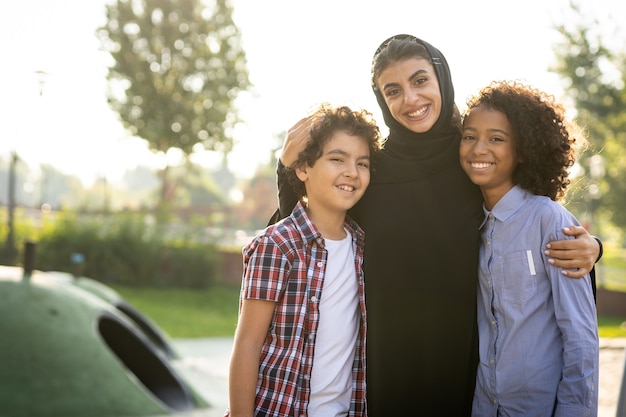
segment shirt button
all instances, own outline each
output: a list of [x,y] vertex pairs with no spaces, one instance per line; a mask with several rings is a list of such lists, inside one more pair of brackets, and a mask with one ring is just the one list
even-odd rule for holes
[[323,261],[322,263],[321,261],[317,263],[317,266],[321,268],[323,265]]
[[311,299],[311,301],[315,303],[316,301],[317,303],[317,298],[316,296],[312,296]]

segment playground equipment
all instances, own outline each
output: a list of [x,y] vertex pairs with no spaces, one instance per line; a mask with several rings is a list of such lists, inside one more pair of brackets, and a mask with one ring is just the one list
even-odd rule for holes
[[27,246],[24,268],[0,266],[0,359],[0,415],[4,417],[113,417],[188,415],[210,408],[209,404],[179,371],[179,357],[162,331],[152,322],[110,288],[92,279],[59,272],[42,272],[34,269],[34,246]]

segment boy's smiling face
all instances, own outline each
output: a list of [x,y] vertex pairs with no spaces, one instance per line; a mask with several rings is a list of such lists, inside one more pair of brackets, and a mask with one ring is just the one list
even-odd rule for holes
[[304,166],[297,169],[298,178],[305,183],[307,194],[308,206],[323,209],[324,211],[344,213],[349,209],[362,197],[370,181],[370,155],[368,143],[364,138],[350,135],[344,131],[340,130],[335,132],[331,139],[326,142],[323,148],[321,157],[312,166]]

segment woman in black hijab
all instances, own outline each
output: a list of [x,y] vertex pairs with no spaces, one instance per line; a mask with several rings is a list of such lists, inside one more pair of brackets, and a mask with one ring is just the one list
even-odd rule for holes
[[[445,57],[429,43],[409,35],[399,35],[384,41],[375,53],[372,69],[372,86],[390,131],[365,195],[348,213],[365,229],[366,239],[364,262],[368,324],[367,347],[367,375],[368,415],[375,417],[398,415],[423,416],[443,415],[470,416],[477,360],[476,297],[479,226],[483,216],[481,193],[463,172],[458,161],[460,122],[449,68]],[[279,162],[278,177],[280,204],[278,218],[288,215],[295,204],[294,194],[283,177],[284,165],[295,159],[299,142],[306,141],[306,120],[302,119],[289,133]],[[583,268],[581,275],[590,270],[598,254],[598,244],[583,230],[575,230],[581,238],[559,243],[576,249],[577,259],[558,266]]]

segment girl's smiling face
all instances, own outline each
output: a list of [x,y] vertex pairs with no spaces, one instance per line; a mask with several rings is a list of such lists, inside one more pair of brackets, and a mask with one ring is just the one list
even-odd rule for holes
[[514,186],[513,174],[519,161],[516,149],[516,137],[506,115],[499,111],[477,106],[465,118],[459,152],[461,166],[473,183],[480,186],[487,208],[491,209],[504,194]]

